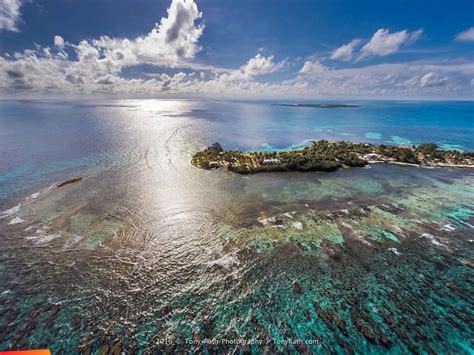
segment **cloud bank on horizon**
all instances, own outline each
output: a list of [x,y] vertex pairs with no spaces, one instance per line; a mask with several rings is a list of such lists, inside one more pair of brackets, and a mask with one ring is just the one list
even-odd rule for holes
[[[474,66],[471,47],[470,55],[453,58],[424,58],[420,55],[413,59],[401,61],[386,60],[395,54],[407,51],[417,42],[430,35],[421,28],[396,30],[381,28],[363,38],[353,38],[332,49],[309,55],[305,58],[279,55],[277,50],[266,48],[255,49],[255,55],[237,67],[209,64],[198,55],[207,50],[202,40],[205,31],[218,31],[205,22],[205,16],[194,0],[172,0],[166,12],[148,33],[133,38],[122,38],[105,35],[88,38],[72,43],[60,33],[51,38],[49,47],[34,43],[33,47],[8,53],[0,50],[0,92],[4,95],[57,95],[98,94],[134,97],[183,97],[280,98],[305,99],[322,97],[439,98],[473,98],[474,82]],[[7,31],[21,33],[21,0],[0,0],[0,38]],[[452,46],[462,42],[474,42],[474,26],[452,35]],[[235,43],[235,51],[239,50],[240,43]],[[267,56],[261,51],[272,51]],[[139,72],[135,76],[130,72]]]

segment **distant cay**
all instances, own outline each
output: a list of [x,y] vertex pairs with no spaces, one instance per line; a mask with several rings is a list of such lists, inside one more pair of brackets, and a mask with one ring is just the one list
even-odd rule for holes
[[362,107],[361,105],[349,104],[290,104],[280,103],[278,104],[272,104],[272,106],[279,106],[296,107],[317,108],[333,109],[336,108],[357,108]]

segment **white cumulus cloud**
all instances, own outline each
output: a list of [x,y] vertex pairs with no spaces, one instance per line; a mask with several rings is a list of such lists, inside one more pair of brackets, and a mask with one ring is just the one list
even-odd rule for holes
[[[472,81],[474,77],[474,63],[468,60],[420,61],[340,68],[329,67],[314,57],[307,58],[299,71],[295,69],[292,77],[280,82],[273,80],[267,81],[259,76],[276,72],[286,67],[291,69],[302,63],[296,60],[287,64],[287,60],[277,61],[272,55],[268,56],[259,53],[235,68],[219,68],[197,62],[196,55],[201,49],[199,41],[204,29],[202,14],[193,0],[172,0],[167,13],[148,33],[136,38],[123,38],[101,37],[95,40],[83,40],[72,45],[57,34],[51,47],[36,46],[21,52],[0,55],[0,94],[8,96],[56,94],[60,95],[97,94],[127,97],[188,97],[313,99],[323,97],[360,96],[372,98],[377,97],[465,97],[472,92]],[[381,30],[367,43],[369,55],[385,55],[414,40],[421,35],[421,31],[391,33],[387,30]],[[333,53],[340,60],[353,59],[361,54],[357,50],[361,44],[352,41]],[[130,77],[130,72],[124,75],[124,68],[137,66],[133,71],[141,71],[142,75]],[[375,50],[375,44],[382,39],[389,41]],[[145,69],[140,64],[148,64]]]
[[369,56],[386,56],[398,52],[401,46],[413,43],[421,37],[423,30],[419,30],[411,32],[404,30],[392,33],[387,29],[382,28],[376,31],[368,43],[365,44],[361,49],[360,59]]
[[20,18],[20,14],[21,0],[0,0],[0,30],[14,31],[18,31],[18,22]]
[[441,77],[432,72],[429,72],[421,77],[420,80],[420,86],[423,87],[435,87],[447,85],[446,84],[449,78],[445,77]]
[[191,63],[195,55],[201,48],[198,44],[198,40],[202,33],[205,25],[196,23],[202,16],[193,0],[172,0],[166,16],[162,18],[148,34],[134,39],[115,39],[107,37],[102,37],[97,40],[83,40],[76,44],[67,44],[75,51],[76,59],[72,60],[68,59],[68,55],[63,49],[66,44],[63,38],[57,34],[54,38],[54,48],[36,46],[34,50],[29,49],[9,55],[0,56],[0,88],[5,91],[65,92],[89,93],[106,88],[116,89],[119,83],[123,84],[123,80],[119,76],[122,68],[144,64],[148,64],[166,67],[186,67],[191,68],[197,64]]
[[314,76],[325,72],[329,69],[318,61],[308,60],[306,60],[302,68],[300,69],[299,74]]
[[457,33],[456,40],[461,41],[474,41],[474,27],[471,27],[458,34]]
[[155,26],[147,35],[136,38],[132,40],[126,39],[114,39],[104,36],[97,40],[93,41],[93,46],[100,50],[99,54],[103,55],[104,59],[111,62],[110,65],[118,69],[124,66],[128,66],[142,64],[149,64],[175,67],[192,58],[201,50],[198,41],[204,30],[204,24],[195,24],[202,16],[202,14],[193,0],[173,0],[168,10],[168,16],[161,19],[160,23]]
[[54,38],[54,45],[61,49],[63,49],[65,44],[64,40],[61,36],[57,35],[55,35]]
[[354,53],[355,48],[359,45],[361,41],[358,39],[354,39],[349,43],[345,44],[334,50],[331,54],[330,58],[334,60],[349,61],[353,59]]
[[245,65],[241,67],[241,70],[246,77],[252,77],[265,74],[272,73],[279,70],[283,68],[285,61],[279,62],[274,62],[273,59],[274,57],[272,55],[267,57],[262,56],[261,54],[257,54],[255,57],[250,59]]

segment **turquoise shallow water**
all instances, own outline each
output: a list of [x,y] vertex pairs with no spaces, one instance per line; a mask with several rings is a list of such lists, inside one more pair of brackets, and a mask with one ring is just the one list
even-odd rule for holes
[[96,168],[101,169],[127,162],[138,150],[136,134],[144,119],[157,128],[160,120],[176,120],[190,118],[192,126],[199,129],[199,134],[194,137],[199,147],[218,139],[227,149],[262,150],[297,148],[314,139],[326,139],[360,141],[378,144],[414,144],[424,142],[433,142],[446,149],[474,150],[474,104],[470,102],[385,102],[381,101],[357,102],[362,107],[331,109],[275,106],[268,103],[235,103],[211,101],[112,100],[108,101],[1,101],[0,106],[0,197],[4,200],[8,197],[32,187],[66,176],[76,169],[80,171]]
[[[278,108],[265,104],[125,100],[120,102],[5,102],[0,105],[1,162],[0,167],[0,349],[51,347],[57,353],[85,353],[173,351],[216,351],[372,353],[472,353],[474,348],[472,303],[474,254],[474,171],[470,169],[431,169],[375,164],[367,168],[342,170],[334,173],[289,173],[242,176],[220,171],[203,171],[190,166],[191,155],[206,144],[218,140],[225,146],[246,149],[281,149],[298,146],[307,139],[322,138],[381,141],[399,137],[412,142],[434,141],[471,149],[472,105],[464,103],[365,103],[360,111]],[[83,177],[83,181],[57,188],[58,182],[74,177]]]

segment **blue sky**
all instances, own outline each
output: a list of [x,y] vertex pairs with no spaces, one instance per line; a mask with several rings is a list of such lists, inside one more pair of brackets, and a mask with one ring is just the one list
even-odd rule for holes
[[294,99],[340,98],[473,99],[474,86],[474,1],[358,1],[354,0],[336,1],[291,1],[139,0],[1,0],[0,5],[0,86],[2,96],[21,95],[95,95],[133,97],[289,98]]

